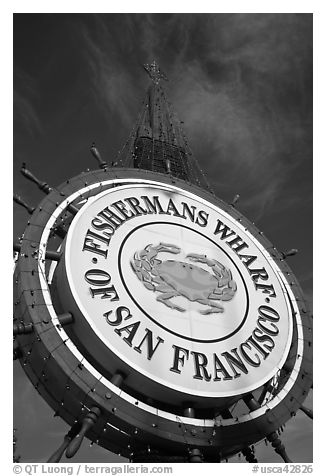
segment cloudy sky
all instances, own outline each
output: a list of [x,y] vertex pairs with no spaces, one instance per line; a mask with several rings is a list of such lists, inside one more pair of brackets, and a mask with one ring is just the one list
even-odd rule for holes
[[[308,301],[312,306],[312,14],[14,14],[14,191],[34,206],[42,199],[41,192],[19,174],[22,161],[41,179],[55,186],[80,172],[96,165],[89,151],[90,144],[95,140],[104,160],[113,161],[127,138],[139,111],[148,83],[142,64],[156,60],[169,78],[165,85],[166,91],[183,126],[194,154],[206,174],[217,196],[228,202],[240,193],[239,210],[256,224],[279,250],[299,248],[299,254],[288,260],[300,283]],[[67,427],[41,399],[31,385],[16,362],[14,366],[14,423],[18,430],[18,451],[24,461],[44,461],[59,444]],[[301,412],[288,424],[282,437],[293,461],[312,462],[312,423]],[[91,449],[85,441],[75,460],[103,462],[120,460],[95,445]],[[28,218],[24,209],[14,205],[14,239],[22,233]],[[277,455],[263,444],[256,449],[260,462],[281,461]],[[305,404],[312,407],[312,391]]]

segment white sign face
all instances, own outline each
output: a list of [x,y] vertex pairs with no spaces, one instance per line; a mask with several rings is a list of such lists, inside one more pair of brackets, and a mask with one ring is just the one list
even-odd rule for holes
[[87,320],[96,336],[105,344],[106,348],[131,368],[160,385],[189,395],[215,398],[242,394],[258,387],[271,378],[285,362],[292,336],[292,316],[281,272],[267,251],[240,223],[218,207],[190,193],[172,186],[148,184],[130,184],[108,190],[89,200],[75,217],[69,230],[65,250],[65,263],[68,285],[83,318]]

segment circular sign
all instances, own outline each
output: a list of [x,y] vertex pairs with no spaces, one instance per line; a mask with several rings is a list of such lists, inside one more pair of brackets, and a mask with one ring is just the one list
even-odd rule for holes
[[33,214],[22,238],[14,277],[17,296],[15,303],[14,352],[32,383],[51,406],[75,431],[83,421],[98,420],[88,436],[105,448],[130,458],[135,451],[168,452],[183,458],[190,448],[201,448],[206,462],[243,450],[243,434],[250,435],[245,444],[253,444],[262,438],[261,428],[268,428],[269,436],[295,414],[309,391],[312,381],[312,324],[301,289],[282,255],[252,224],[233,207],[193,185],[170,176],[133,169],[116,169],[84,173],[68,181],[49,193]]
[[64,248],[64,257],[55,273],[56,285],[62,306],[76,315],[72,338],[85,350],[87,356],[104,375],[114,373],[118,368],[126,377],[126,384],[132,388],[143,387],[142,392],[153,398],[165,391],[167,395],[180,395],[193,401],[204,398],[234,397],[258,388],[276,374],[285,362],[292,338],[292,313],[281,271],[267,250],[241,223],[220,208],[189,192],[171,185],[149,183],[129,184],[111,188],[89,199],[74,219],[69,229]]

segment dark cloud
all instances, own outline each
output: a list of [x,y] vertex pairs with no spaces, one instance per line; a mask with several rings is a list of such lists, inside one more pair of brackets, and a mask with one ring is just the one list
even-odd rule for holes
[[[309,35],[311,24],[305,15],[234,15],[208,16],[199,55],[182,65],[182,80],[178,84],[174,95],[176,108],[182,115],[195,152],[200,151],[205,142],[205,156],[208,152],[212,159],[204,164],[210,175],[221,176],[216,185],[220,190],[223,183],[238,183],[243,192],[249,195],[244,203],[250,208],[254,202],[256,207],[254,211],[256,218],[261,217],[267,207],[275,207],[275,200],[293,172],[311,153],[311,54],[312,44]],[[245,175],[245,185],[239,179]]]
[[[109,117],[114,112],[121,122],[128,125],[136,118],[134,97],[139,96],[139,82],[135,77],[134,68],[138,61],[159,57],[172,82],[171,97],[178,114],[183,120],[193,149],[210,176],[216,176],[214,185],[220,190],[226,184],[238,184],[239,192],[245,195],[243,204],[252,210],[257,220],[264,214],[266,207],[271,210],[282,188],[286,186],[290,176],[311,151],[311,59],[312,55],[311,22],[309,15],[275,14],[167,15],[137,15],[94,15],[91,22],[79,21],[85,60],[88,64],[92,91],[97,104]],[[239,180],[245,173],[246,183]]]
[[[14,109],[15,127],[26,131],[34,136],[42,129],[41,124],[36,105],[38,100],[37,87],[37,80],[18,67],[16,67],[15,70],[13,103]],[[18,87],[14,88],[16,84]]]

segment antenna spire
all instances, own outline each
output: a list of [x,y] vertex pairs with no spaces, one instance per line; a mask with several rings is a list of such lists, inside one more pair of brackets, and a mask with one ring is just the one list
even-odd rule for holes
[[155,60],[150,64],[147,64],[143,65],[144,68],[152,80],[155,84],[159,84],[159,80],[163,79],[167,81],[168,79],[165,74],[159,67]]
[[169,81],[165,74],[160,68],[157,62],[153,59],[152,63],[142,65],[151,80],[138,119],[127,141],[118,155],[117,162],[120,166],[131,167],[157,172],[169,175],[171,179],[176,178],[182,179],[212,191],[207,180],[191,151],[181,125],[184,121],[179,121],[167,97],[161,80]]

